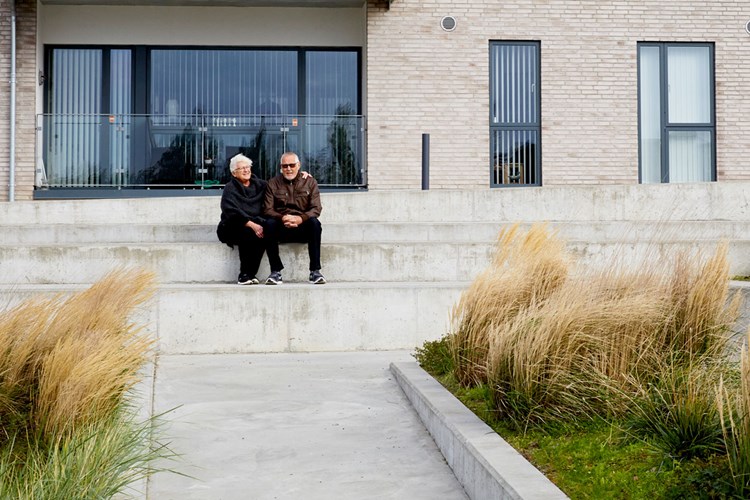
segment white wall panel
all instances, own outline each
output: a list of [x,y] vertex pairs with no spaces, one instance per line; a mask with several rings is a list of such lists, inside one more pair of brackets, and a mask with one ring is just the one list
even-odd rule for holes
[[279,46],[364,46],[366,37],[364,8],[300,8],[178,7],[42,5],[39,10],[40,24],[44,29],[39,33],[43,44],[117,44],[232,46],[236,45]]

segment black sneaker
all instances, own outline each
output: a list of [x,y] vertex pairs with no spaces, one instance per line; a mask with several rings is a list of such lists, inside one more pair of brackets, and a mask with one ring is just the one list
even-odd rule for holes
[[266,285],[278,285],[283,284],[283,282],[282,277],[280,272],[272,272],[268,277],[265,282]]
[[241,285],[250,285],[259,284],[259,280],[254,276],[245,273],[241,273],[238,278],[238,279],[237,283]]
[[314,270],[316,271],[311,271],[309,278],[310,283],[315,284],[325,284],[326,280],[319,270]]

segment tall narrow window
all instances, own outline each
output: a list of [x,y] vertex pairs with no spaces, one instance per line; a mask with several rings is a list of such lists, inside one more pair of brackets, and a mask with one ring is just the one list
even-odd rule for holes
[[540,101],[539,97],[540,69],[539,57],[540,47],[539,42],[490,42],[490,126],[491,186],[526,185],[537,185],[541,184],[539,151],[541,130],[540,123]]
[[642,183],[711,181],[716,180],[713,57],[713,44],[657,43],[641,43],[638,47],[639,92],[640,178]]

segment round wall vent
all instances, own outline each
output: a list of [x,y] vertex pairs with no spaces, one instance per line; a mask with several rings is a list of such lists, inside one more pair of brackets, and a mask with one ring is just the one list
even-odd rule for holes
[[745,26],[745,29],[748,34],[750,34],[750,21],[748,21]]
[[449,32],[455,30],[456,26],[456,19],[451,16],[447,16],[442,18],[440,24],[442,29]]

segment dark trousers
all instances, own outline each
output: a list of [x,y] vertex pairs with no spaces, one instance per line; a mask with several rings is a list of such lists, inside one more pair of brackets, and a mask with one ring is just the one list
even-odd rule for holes
[[263,239],[259,238],[251,228],[244,227],[233,234],[234,240],[239,249],[240,265],[240,272],[252,276],[256,276],[265,248],[265,236]]
[[264,229],[264,236],[270,267],[272,272],[281,271],[284,267],[279,256],[279,243],[287,243],[292,242],[307,243],[309,258],[309,271],[321,270],[320,257],[320,251],[322,227],[318,219],[313,216],[296,228],[286,228],[280,220],[272,219],[267,220]]

